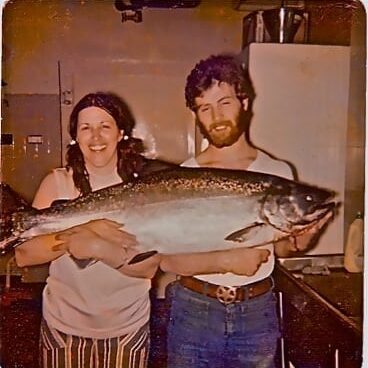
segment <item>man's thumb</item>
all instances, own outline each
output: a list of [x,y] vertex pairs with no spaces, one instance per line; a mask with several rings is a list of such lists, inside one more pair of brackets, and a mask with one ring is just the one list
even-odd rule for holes
[[270,251],[266,249],[259,250],[261,251],[261,261],[263,262],[267,262],[269,255],[270,255]]

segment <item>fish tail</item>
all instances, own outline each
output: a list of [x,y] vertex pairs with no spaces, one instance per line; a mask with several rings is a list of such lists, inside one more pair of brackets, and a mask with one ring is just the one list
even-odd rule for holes
[[23,231],[31,227],[37,221],[37,217],[35,215],[38,211],[34,209],[30,209],[32,210],[9,213],[2,214],[0,221],[0,255],[6,254],[24,241],[20,235]]
[[14,250],[20,244],[25,241],[19,238],[21,237],[15,236],[14,236],[1,241],[0,242],[0,256],[3,256]]

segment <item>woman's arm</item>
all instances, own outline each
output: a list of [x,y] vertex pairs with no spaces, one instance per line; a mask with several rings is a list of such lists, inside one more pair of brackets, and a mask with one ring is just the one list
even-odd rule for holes
[[25,242],[16,248],[16,259],[18,266],[22,267],[50,262],[67,252],[79,259],[89,259],[106,260],[106,263],[110,263],[121,262],[126,259],[126,248],[133,248],[136,244],[135,236],[120,230],[121,225],[113,221],[104,219],[92,221],[55,233],[37,236]]
[[[61,242],[55,239],[55,237],[58,233],[54,234],[50,234],[38,236],[26,241],[15,249],[16,262],[19,267],[22,267],[46,263],[55,259],[65,253],[65,251],[53,251],[51,248]],[[32,206],[37,209],[41,209],[49,207],[53,201],[57,199],[56,186],[55,178],[53,173],[50,173],[44,178],[39,187],[36,194]]]
[[29,240],[18,246],[15,250],[16,262],[19,267],[23,267],[28,266],[37,265],[49,262],[59,257],[65,253],[65,251],[56,251],[52,250],[52,247],[60,243],[60,242],[55,239],[55,237],[58,233],[50,234],[37,236]]

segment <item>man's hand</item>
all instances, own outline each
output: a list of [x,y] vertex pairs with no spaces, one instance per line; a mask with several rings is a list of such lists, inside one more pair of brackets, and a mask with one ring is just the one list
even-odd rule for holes
[[242,275],[251,276],[255,274],[261,265],[263,263],[267,262],[268,258],[270,254],[270,251],[266,249],[262,249],[250,248],[240,247],[242,248],[235,248],[230,250],[223,256],[224,272],[231,272],[235,274]]
[[304,252],[311,248],[315,243],[317,236],[321,234],[333,216],[332,211],[324,217],[315,224],[304,233],[284,240],[278,241],[275,244],[275,254],[279,257],[287,257],[292,255],[297,252]]
[[96,220],[72,228],[64,231],[58,234],[55,239],[62,242],[54,246],[53,251],[63,250],[72,255],[78,259],[94,259],[99,260],[114,268],[118,267],[134,256],[139,253],[136,249],[137,242],[135,236],[120,229],[121,225],[109,220]]

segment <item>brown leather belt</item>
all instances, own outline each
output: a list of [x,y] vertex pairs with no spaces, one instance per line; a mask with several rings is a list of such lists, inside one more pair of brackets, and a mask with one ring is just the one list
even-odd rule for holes
[[269,277],[257,282],[252,283],[248,285],[236,287],[218,285],[212,284],[190,276],[182,276],[179,281],[181,285],[190,290],[216,299],[225,305],[236,302],[239,302],[259,296],[265,293],[271,289],[273,285],[271,278]]

